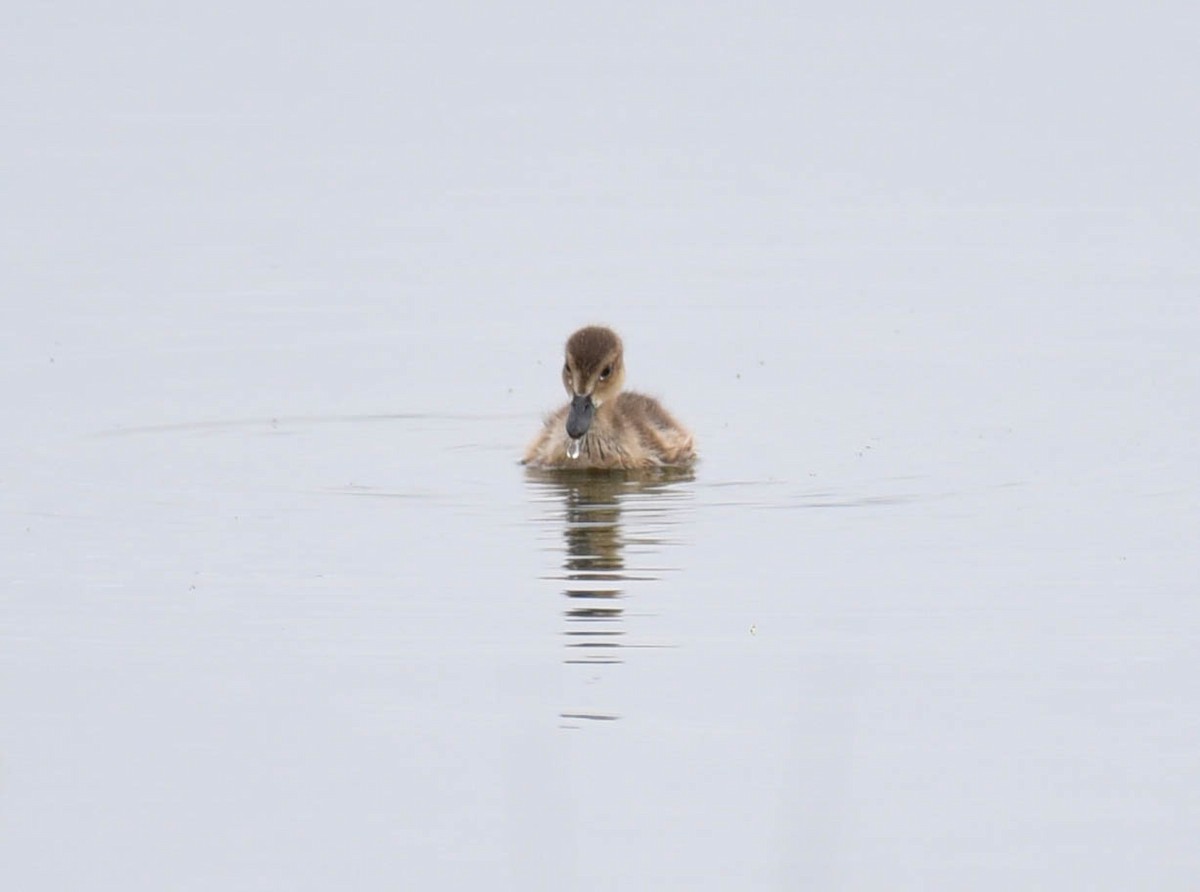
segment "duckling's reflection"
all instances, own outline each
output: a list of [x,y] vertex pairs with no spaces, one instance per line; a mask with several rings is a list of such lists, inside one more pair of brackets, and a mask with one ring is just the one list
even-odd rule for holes
[[[562,507],[562,511],[547,512],[545,519],[561,525],[563,541],[562,572],[551,577],[565,583],[566,665],[600,665],[624,663],[625,636],[623,600],[631,583],[653,582],[665,568],[660,554],[672,540],[672,532],[678,524],[680,508],[691,496],[689,488],[677,486],[694,478],[691,470],[645,472],[551,471],[529,469],[526,474],[543,504]],[[612,714],[576,712],[562,714],[565,719],[614,719]],[[626,565],[650,556],[656,557],[652,564],[639,567]]]

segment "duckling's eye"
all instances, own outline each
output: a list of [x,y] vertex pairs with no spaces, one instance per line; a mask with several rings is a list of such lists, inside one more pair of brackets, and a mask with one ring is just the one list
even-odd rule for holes
[[599,380],[603,381],[609,378],[612,372],[612,367],[613,366],[609,365],[604,367],[599,376]]

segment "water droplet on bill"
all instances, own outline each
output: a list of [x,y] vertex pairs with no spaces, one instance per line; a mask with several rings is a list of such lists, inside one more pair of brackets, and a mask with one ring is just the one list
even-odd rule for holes
[[568,438],[567,454],[570,459],[577,459],[580,453],[580,446],[582,438],[576,439],[572,439]]

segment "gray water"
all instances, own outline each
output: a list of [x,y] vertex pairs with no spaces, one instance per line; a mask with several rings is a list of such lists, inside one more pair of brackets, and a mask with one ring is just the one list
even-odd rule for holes
[[[1200,652],[1198,640],[1200,237],[1200,79],[1193,8],[792,9],[349,6],[334,14],[273,4],[166,11],[65,5],[23,10],[5,34],[0,372],[7,397],[0,510],[0,877],[4,889],[835,889],[1190,888],[1200,870]],[[625,338],[629,387],[655,394],[695,432],[702,459],[693,473],[659,478],[534,474],[516,463],[544,414],[564,401],[557,375],[565,336],[585,322],[610,323]]]

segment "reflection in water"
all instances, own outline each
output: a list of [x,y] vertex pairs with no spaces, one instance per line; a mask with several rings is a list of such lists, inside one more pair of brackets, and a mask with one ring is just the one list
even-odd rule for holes
[[[661,555],[679,521],[680,507],[691,498],[691,489],[676,485],[693,479],[692,471],[648,472],[547,471],[530,469],[526,472],[538,502],[547,507],[543,519],[560,530],[563,539],[561,569],[549,577],[564,583],[566,655],[564,662],[569,665],[598,666],[624,663],[623,651],[628,647],[624,600],[631,584],[654,582],[665,569]],[[577,710],[561,714],[564,719],[610,720],[618,717],[610,713]]]

